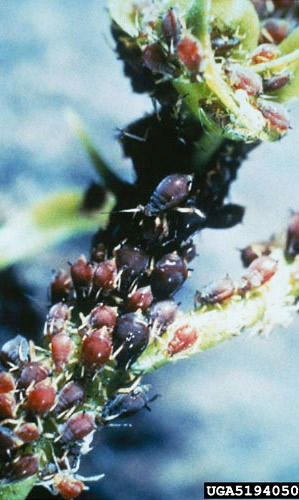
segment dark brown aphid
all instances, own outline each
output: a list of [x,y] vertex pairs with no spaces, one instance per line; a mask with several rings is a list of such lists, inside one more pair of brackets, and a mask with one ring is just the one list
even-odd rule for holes
[[138,358],[148,344],[149,336],[149,329],[147,320],[143,315],[135,313],[128,313],[119,318],[113,333],[113,338],[114,350],[117,351],[120,349],[117,355],[117,364],[119,368],[126,369]]
[[6,342],[2,347],[0,353],[0,357],[2,361],[5,365],[9,365],[11,363],[19,366],[21,364],[28,361],[29,355],[29,346],[28,342],[25,337],[21,336],[22,335],[18,335],[12,339]]
[[137,388],[130,392],[126,393],[117,393],[114,398],[109,401],[104,407],[102,417],[104,421],[108,421],[120,417],[127,417],[135,414],[142,409],[147,407],[149,400],[145,390],[142,386],[138,386]]
[[63,332],[67,324],[70,319],[71,313],[69,306],[63,302],[59,302],[51,307],[48,314],[45,326],[44,333],[45,336],[50,337],[59,333]]
[[137,310],[140,309],[144,312],[152,304],[153,298],[152,292],[150,286],[146,286],[138,289],[133,293],[127,297],[127,300],[125,306],[126,311],[132,312]]
[[29,387],[32,382],[37,383],[43,380],[48,377],[49,371],[47,367],[38,362],[27,362],[22,368],[18,382],[18,387],[25,388]]
[[239,38],[229,37],[224,37],[218,36],[220,37],[214,37],[211,41],[212,49],[213,49],[216,56],[223,56],[227,54],[230,51],[235,48],[240,44],[240,40]]
[[262,17],[269,15],[273,10],[274,8],[273,4],[271,0],[251,0],[259,16]]
[[234,295],[235,291],[235,286],[232,280],[227,276],[217,281],[213,282],[208,285],[204,287],[199,291],[196,291],[195,298],[199,303],[204,304],[210,304],[221,303],[230,298]]
[[94,262],[99,263],[104,261],[106,257],[106,249],[104,244],[103,243],[99,243],[94,247],[92,248],[91,255],[91,260]]
[[151,308],[149,314],[150,318],[157,328],[163,331],[174,321],[177,313],[178,305],[172,300],[166,300],[160,301],[155,303]]
[[272,18],[265,21],[262,26],[261,37],[262,35],[262,42],[270,42],[279,44],[285,39],[289,31],[290,27],[289,22],[283,19],[276,18]]
[[40,433],[35,423],[25,423],[20,427],[16,433],[19,438],[25,443],[27,443],[32,442],[40,438]]
[[116,308],[110,307],[105,305],[101,305],[94,308],[90,313],[88,317],[88,323],[91,328],[99,329],[105,327],[113,329],[116,323],[116,319],[117,315]]
[[37,473],[39,469],[38,458],[31,454],[27,454],[19,457],[12,463],[12,477],[15,479],[24,479],[33,475]]
[[168,45],[174,44],[175,45],[177,44],[180,38],[181,32],[181,24],[177,15],[176,11],[171,7],[166,13],[163,18],[161,24],[161,30],[164,37]]
[[1,419],[12,418],[14,415],[16,407],[16,401],[12,393],[7,393],[5,394],[0,394],[0,417]]
[[154,43],[147,46],[143,52],[143,63],[145,67],[154,73],[167,73],[168,69],[167,59],[164,51],[162,47],[159,43]]
[[189,325],[185,325],[177,329],[172,339],[168,345],[168,352],[170,356],[177,354],[191,347],[196,341],[198,337],[196,329]]
[[145,215],[151,216],[178,206],[187,198],[192,186],[192,175],[174,174],[166,177],[159,183],[150,198],[149,203],[144,207]]
[[285,254],[288,259],[294,259],[299,253],[299,212],[295,212],[292,216],[289,223],[287,231],[286,245]]
[[59,394],[57,404],[53,412],[55,416],[56,415],[73,406],[76,405],[82,401],[85,395],[85,392],[81,385],[75,382],[70,382],[63,387]]
[[203,49],[201,44],[198,40],[194,38],[189,36],[184,36],[178,43],[176,47],[177,53],[179,58],[184,65],[191,74],[191,75],[195,76],[199,74],[203,71],[204,63],[204,54]]
[[84,255],[82,255],[73,265],[72,263],[70,270],[72,279],[77,292],[84,292],[88,291],[91,287],[93,278],[94,269],[92,265],[88,263]]
[[0,456],[4,455],[8,452],[14,450],[23,445],[23,442],[13,431],[6,427],[2,426],[0,426]]
[[115,251],[116,264],[118,270],[124,272],[130,276],[132,280],[134,279],[145,270],[148,264],[149,260],[148,255],[140,248],[135,246],[125,245]]
[[275,7],[282,8],[288,8],[295,5],[297,0],[273,0]]
[[63,499],[67,500],[71,500],[77,497],[81,494],[84,489],[84,485],[81,481],[76,479],[72,477],[59,474],[57,474],[54,478],[55,485]]
[[290,81],[290,73],[283,73],[279,75],[275,75],[268,79],[264,80],[263,81],[263,85],[264,91],[272,91],[277,90],[283,87],[289,83]]
[[107,333],[105,327],[100,330],[95,330],[87,337],[83,339],[82,346],[82,362],[85,367],[91,370],[95,370],[101,367],[108,361],[112,351],[112,342],[110,337]]
[[259,257],[269,255],[271,251],[271,247],[269,243],[255,243],[253,244],[248,246],[241,250],[241,259],[244,266],[244,267],[248,267],[253,261]]
[[256,73],[247,68],[240,65],[233,65],[229,70],[229,76],[230,84],[236,89],[241,89],[246,91],[248,95],[256,96],[262,93],[263,89],[263,85],[261,77]]
[[271,279],[276,272],[278,267],[277,261],[269,256],[261,256],[253,261],[248,268],[246,273],[243,275],[242,280],[241,286],[239,290],[241,294],[253,289],[262,285]]
[[60,333],[52,337],[51,344],[52,358],[54,362],[57,371],[62,372],[65,365],[69,362],[72,352],[74,348],[74,343],[70,336],[64,333]]
[[6,393],[12,391],[15,387],[15,382],[13,377],[11,373],[5,371],[1,371],[3,372],[0,372],[0,393]]
[[254,51],[251,59],[252,63],[257,64],[267,62],[273,60],[279,56],[280,52],[276,45],[268,43],[263,43],[265,44],[260,44]]
[[258,108],[261,112],[265,119],[266,119],[267,125],[270,129],[277,130],[283,132],[289,129],[290,125],[290,120],[289,115],[287,111],[284,106],[278,103],[271,101],[259,99],[257,104]]
[[69,442],[83,439],[85,437],[91,432],[95,429],[95,424],[93,415],[87,412],[81,411],[69,418],[65,425],[61,440],[63,442]]
[[47,413],[55,403],[56,393],[55,389],[50,385],[50,382],[45,380],[36,384],[32,390],[28,394],[27,403],[27,407],[29,411],[35,414],[42,415]]
[[105,292],[113,291],[116,287],[116,267],[115,263],[113,259],[99,263],[94,270],[93,283],[95,290],[102,290]]
[[165,254],[156,264],[151,274],[150,281],[153,293],[154,296],[158,298],[166,298],[177,291],[188,277],[188,270],[185,262],[177,254]]
[[51,300],[52,304],[63,301],[69,297],[72,286],[71,279],[70,275],[64,270],[59,270],[53,277],[51,282],[50,289]]
[[188,242],[184,243],[180,248],[179,251],[179,255],[186,261],[184,262],[190,263],[196,256],[196,247],[192,240]]

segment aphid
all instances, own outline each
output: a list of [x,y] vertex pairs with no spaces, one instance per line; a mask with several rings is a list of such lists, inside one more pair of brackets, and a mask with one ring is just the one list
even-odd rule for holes
[[167,349],[170,356],[177,354],[189,348],[197,341],[198,335],[196,329],[189,325],[185,325],[180,327],[176,330],[172,339],[169,343]]
[[51,307],[47,316],[44,331],[44,335],[48,337],[52,337],[52,336],[64,331],[68,321],[70,320],[71,312],[69,306],[63,302],[59,302]]
[[102,262],[98,263],[98,264],[95,268],[93,279],[93,285],[96,290],[102,290],[105,292],[110,292],[116,288],[116,267],[115,263],[113,259],[109,260]]
[[115,308],[104,305],[99,305],[93,309],[90,313],[88,317],[88,323],[91,328],[99,329],[105,327],[113,329],[116,323],[117,313]]
[[56,393],[55,389],[50,385],[50,382],[45,380],[36,384],[33,389],[29,390],[27,401],[27,407],[29,411],[33,413],[38,415],[42,415],[48,412],[55,403]]
[[179,250],[179,255],[188,263],[190,263],[196,256],[196,247],[192,240],[188,242],[187,242],[182,245],[181,246]]
[[274,75],[268,79],[263,80],[263,85],[264,91],[272,91],[277,90],[283,87],[289,83],[290,81],[290,73],[283,73],[278,75]]
[[20,373],[20,377],[18,381],[18,387],[27,388],[32,382],[36,383],[40,382],[49,376],[49,371],[47,367],[38,362],[27,362],[22,368]]
[[37,425],[34,423],[24,423],[18,430],[16,433],[19,438],[25,443],[29,443],[39,439],[40,435],[40,431],[38,429]]
[[166,298],[177,291],[188,277],[188,270],[186,264],[183,259],[176,254],[171,253],[163,256],[156,264],[150,276],[150,281],[154,297],[161,298]]
[[69,274],[64,270],[59,270],[53,277],[51,282],[50,289],[51,303],[54,304],[62,301],[68,298],[72,287],[71,278]]
[[81,385],[75,382],[70,382],[65,385],[62,389],[59,394],[57,403],[54,409],[53,413],[55,416],[74,405],[76,405],[82,401],[85,395],[85,392]]
[[8,418],[12,418],[14,415],[16,407],[16,401],[12,393],[8,393],[4,394],[0,394],[0,418],[4,419]]
[[167,60],[166,56],[162,47],[159,43],[154,43],[147,46],[143,52],[143,63],[145,67],[154,73],[166,73],[168,69]]
[[6,342],[2,347],[0,353],[0,357],[2,361],[5,365],[9,365],[11,363],[19,366],[22,363],[28,361],[29,355],[29,346],[28,342],[25,337],[21,336],[22,335],[18,335],[12,339]]
[[116,326],[113,333],[113,338],[114,350],[119,351],[116,358],[118,368],[127,369],[139,356],[147,346],[149,338],[149,329],[147,320],[143,315],[135,313],[128,313],[118,318]]
[[259,16],[262,17],[269,15],[272,11],[273,13],[274,7],[272,1],[273,0],[251,0]]
[[196,76],[202,72],[204,68],[204,54],[202,46],[198,39],[188,36],[186,36],[180,40],[176,46],[176,50],[179,58],[192,76]]
[[160,182],[152,194],[149,203],[144,207],[145,215],[152,216],[166,210],[173,209],[182,203],[187,198],[192,186],[192,175],[174,174],[166,177]]
[[178,17],[176,12],[173,8],[169,8],[165,14],[162,20],[161,25],[161,30],[164,37],[168,45],[174,44],[175,45],[177,44],[180,38],[181,32],[181,24]]
[[12,475],[14,479],[24,479],[33,475],[37,473],[39,469],[38,458],[32,454],[26,454],[19,457],[14,461],[12,463]]
[[106,257],[106,249],[104,244],[103,243],[99,243],[94,247],[92,248],[91,255],[91,259],[94,263],[95,262],[99,263],[104,261]]
[[248,95],[256,96],[262,93],[263,89],[263,85],[261,77],[250,69],[237,64],[228,69],[230,84],[236,89],[241,89],[246,91]]
[[242,222],[244,216],[245,210],[243,206],[236,204],[226,204],[226,205],[216,208],[209,213],[207,217],[206,224],[207,227],[212,228],[219,229],[219,228],[223,229],[232,227]]
[[276,272],[278,267],[277,261],[269,256],[261,256],[253,261],[248,268],[246,273],[242,277],[241,286],[239,290],[241,294],[253,289],[262,285],[271,279]]
[[87,369],[94,370],[99,368],[108,361],[112,351],[112,342],[105,328],[101,330],[95,330],[87,337],[85,337],[82,343],[82,363]]
[[84,255],[82,255],[73,265],[72,263],[70,270],[72,279],[76,289],[78,293],[84,292],[89,290],[92,284],[94,269],[92,265],[88,263]]
[[67,500],[71,500],[79,496],[82,492],[84,488],[84,484],[80,480],[76,480],[76,479],[70,476],[60,475],[62,474],[56,474],[54,478],[55,485],[63,499]]
[[285,39],[289,31],[290,27],[289,23],[287,20],[276,18],[266,19],[262,25],[262,29],[261,34],[263,43],[268,41],[279,44]]
[[279,8],[288,8],[295,5],[297,0],[273,0],[275,6]]
[[218,36],[220,37],[216,37],[211,40],[212,49],[214,50],[215,56],[223,56],[227,54],[230,51],[235,48],[240,44],[240,40],[239,38],[229,37],[225,36],[227,37]]
[[12,391],[15,387],[15,382],[13,377],[11,373],[5,371],[1,371],[3,372],[0,372],[0,393],[6,393]]
[[252,63],[257,64],[267,62],[273,60],[279,56],[280,52],[277,46],[273,44],[267,43],[263,43],[265,44],[260,44],[254,51],[251,58]]
[[262,114],[266,120],[269,128],[283,132],[289,129],[290,125],[290,120],[289,115],[287,111],[284,106],[279,103],[267,100],[259,99],[257,105]]
[[202,304],[210,304],[221,303],[230,298],[234,295],[235,291],[235,286],[232,280],[227,276],[217,281],[213,282],[208,285],[204,287],[199,291],[196,291],[195,297],[196,301]]
[[95,428],[95,424],[93,415],[84,411],[82,411],[77,413],[70,417],[66,423],[61,439],[61,441],[65,443],[82,439],[92,432]]
[[23,441],[10,429],[6,427],[0,425],[0,456],[4,455],[8,452],[16,449],[23,445]]
[[119,417],[127,417],[135,414],[144,408],[148,408],[147,403],[148,405],[149,400],[145,390],[143,386],[138,386],[132,391],[128,393],[118,393],[110,400],[105,404],[102,415],[103,420],[106,421],[112,420]]
[[151,292],[151,286],[146,286],[136,290],[135,292],[128,296],[126,301],[125,306],[126,311],[128,311],[132,312],[137,310],[140,309],[144,311],[149,308],[153,300],[152,290]]
[[151,308],[149,312],[149,316],[151,320],[155,323],[156,327],[162,331],[164,331],[175,319],[177,313],[178,305],[172,300],[166,300],[160,301],[155,303]]
[[140,248],[136,246],[125,245],[115,250],[115,254],[117,269],[124,274],[124,273],[133,280],[134,279],[145,270],[148,265],[149,259],[148,255]]
[[54,362],[57,371],[62,372],[64,367],[69,361],[74,347],[74,343],[70,336],[64,333],[60,333],[52,337],[51,344],[52,358]]
[[253,261],[259,257],[269,255],[271,251],[271,248],[269,243],[255,243],[253,244],[248,246],[241,250],[241,259],[244,266],[244,267],[248,267]]
[[285,254],[288,259],[294,259],[299,253],[299,212],[295,212],[292,216],[289,223],[287,231]]

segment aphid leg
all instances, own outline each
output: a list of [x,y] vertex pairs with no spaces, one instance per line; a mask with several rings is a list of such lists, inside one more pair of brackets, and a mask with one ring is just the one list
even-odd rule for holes
[[176,207],[172,210],[182,213],[192,213],[197,215],[204,220],[206,217],[204,213],[199,209],[198,208],[184,207]]

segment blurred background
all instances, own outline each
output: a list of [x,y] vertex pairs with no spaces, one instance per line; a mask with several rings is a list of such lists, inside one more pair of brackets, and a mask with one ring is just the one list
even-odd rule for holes
[[[84,459],[82,473],[87,475],[105,473],[105,477],[81,497],[86,500],[183,500],[203,498],[203,481],[299,481],[299,386],[298,367],[299,345],[299,322],[296,318],[291,327],[275,330],[268,338],[247,336],[226,342],[190,360],[164,368],[146,379],[153,393],[162,395],[151,404],[152,412],[143,411],[130,420],[132,427],[110,427],[98,433],[93,452]],[[48,3],[29,0],[11,0],[0,4],[1,27],[0,38],[0,143],[0,217],[17,214],[30,204],[66,187],[85,188],[98,177],[65,118],[70,108],[80,115],[105,158],[120,176],[133,182],[134,177],[130,162],[124,159],[116,139],[118,129],[153,110],[149,97],[132,93],[130,83],[123,75],[121,62],[116,57],[104,0],[52,0]],[[197,236],[198,253],[192,277],[177,296],[186,310],[193,306],[194,289],[228,272],[234,278],[242,271],[238,249],[255,240],[263,240],[282,227],[291,209],[298,209],[298,146],[299,108],[297,104],[291,111],[293,128],[283,140],[274,144],[264,144],[254,150],[239,171],[238,178],[231,187],[230,201],[247,207],[243,224],[228,230],[206,230]],[[88,253],[91,237],[77,238],[23,261],[0,274],[0,328],[1,342],[19,332],[35,339],[40,337],[48,303],[47,289],[53,270],[66,266],[83,252]],[[50,499],[46,490],[37,489],[29,498]]]

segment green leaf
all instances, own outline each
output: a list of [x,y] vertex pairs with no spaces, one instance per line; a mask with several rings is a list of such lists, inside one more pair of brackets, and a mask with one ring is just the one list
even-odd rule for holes
[[0,500],[25,500],[32,489],[36,482],[37,478],[35,475],[20,481],[15,481],[10,483],[6,483],[0,482]]
[[111,17],[123,30],[125,32],[134,38],[138,36],[138,32],[136,20],[136,15],[134,11],[133,4],[132,0],[108,0],[108,8],[110,12]]
[[81,192],[77,191],[66,191],[55,195],[50,198],[24,210],[7,220],[0,228],[0,269],[5,267],[25,258],[33,255],[52,245],[60,242],[80,233],[92,232],[96,230],[100,227],[104,227],[108,223],[109,214],[115,203],[114,197],[109,194],[105,203],[100,211],[93,213],[83,213],[81,209],[83,196]]
[[[299,57],[290,69],[293,71],[294,76],[289,84],[283,87],[278,91],[275,92],[275,96],[276,96],[279,102],[287,102],[293,100],[299,99]],[[282,54],[289,54],[293,51],[298,50],[299,46],[299,27],[298,27],[278,46]]]

